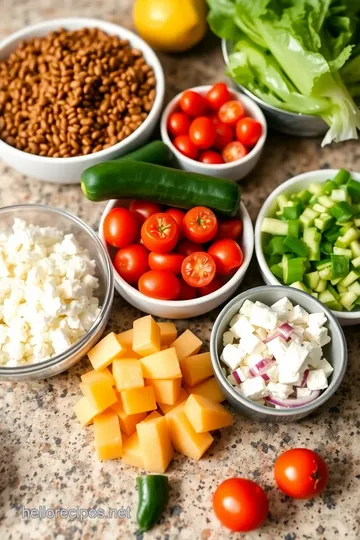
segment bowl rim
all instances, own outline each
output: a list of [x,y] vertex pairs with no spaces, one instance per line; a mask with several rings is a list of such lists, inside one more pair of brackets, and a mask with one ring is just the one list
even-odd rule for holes
[[197,92],[203,95],[214,85],[202,85],[188,88],[178,93],[166,106],[161,116],[160,129],[163,142],[168,145],[177,158],[190,166],[196,163],[199,168],[203,168],[204,171],[218,169],[219,172],[239,167],[252,160],[255,156],[261,152],[265,143],[267,136],[267,124],[266,119],[261,109],[253,100],[227,85],[230,91],[234,96],[238,100],[244,104],[248,111],[257,116],[255,119],[261,123],[263,128],[261,136],[254,147],[245,156],[238,160],[226,163],[216,164],[208,164],[189,158],[177,150],[170,138],[167,127],[168,119],[175,108],[181,96],[185,91],[190,90]]
[[[74,215],[62,209],[40,204],[21,204],[8,206],[0,208],[0,219],[2,212],[10,210],[15,210],[21,212],[22,209],[37,209],[44,210],[66,217],[70,221],[83,228],[93,240],[98,250],[102,254],[106,267],[106,271],[104,272],[106,285],[104,295],[104,300],[97,317],[90,328],[81,339],[76,342],[69,348],[61,353],[39,362],[30,364],[23,364],[16,366],[6,367],[6,365],[0,365],[0,380],[2,375],[17,375],[21,374],[28,375],[43,369],[52,367],[66,360],[80,351],[94,335],[102,322],[107,316],[113,304],[114,290],[114,281],[113,274],[111,270],[112,264],[108,253],[100,239],[94,230],[81,219]],[[21,215],[17,216],[21,219]]]
[[[231,300],[222,310],[215,321],[211,334],[210,341],[210,349],[212,365],[216,377],[219,381],[236,401],[242,406],[254,412],[264,414],[270,417],[288,417],[300,415],[303,413],[309,414],[327,402],[332,397],[339,387],[345,375],[348,362],[348,355],[346,339],[342,328],[339,322],[332,312],[324,305],[314,298],[300,290],[280,285],[264,285],[255,287],[241,293]],[[222,373],[220,359],[219,360],[216,344],[216,335],[221,322],[224,317],[233,306],[241,300],[245,301],[248,293],[263,292],[270,290],[284,292],[284,296],[298,295],[313,303],[320,311],[324,311],[327,317],[335,326],[338,330],[340,343],[342,349],[340,370],[336,380],[332,380],[330,384],[318,398],[308,404],[302,406],[289,409],[277,409],[259,405],[240,395]],[[333,346],[333,339],[330,344]]]
[[[255,237],[255,251],[257,260],[261,271],[266,277],[272,285],[278,285],[283,286],[271,272],[264,255],[261,242],[262,238],[261,225],[264,218],[268,216],[270,206],[272,205],[277,196],[286,191],[299,182],[306,181],[312,179],[313,181],[324,182],[329,178],[337,173],[340,169],[317,169],[319,170],[308,171],[295,176],[287,180],[281,184],[273,191],[269,195],[264,202],[260,210],[256,221],[254,233]],[[350,321],[360,321],[360,311],[354,311],[350,312],[331,310],[332,313],[339,319]],[[360,182],[360,173],[349,171],[351,175],[355,180]]]
[[[162,300],[149,297],[146,296],[126,282],[118,273],[111,262],[111,265],[114,276],[115,283],[123,290],[124,288],[128,295],[133,297],[139,302],[143,302],[146,300],[147,306],[154,307],[162,306],[168,308],[190,308],[205,305],[210,301],[220,297],[231,289],[233,285],[243,278],[247,271],[254,252],[254,231],[250,216],[244,204],[240,200],[240,213],[243,224],[243,242],[246,235],[247,237],[247,252],[244,256],[243,262],[241,266],[228,282],[227,282],[219,289],[205,296],[189,300]],[[103,226],[106,215],[115,207],[118,201],[117,198],[109,201],[104,210],[100,221],[98,233],[106,251],[108,252],[107,244],[103,232]]]
[[0,41],[0,56],[3,49],[9,46],[19,39],[31,39],[32,35],[37,32],[50,32],[60,28],[70,29],[81,28],[98,28],[107,33],[117,35],[129,41],[133,46],[141,51],[154,71],[156,85],[155,87],[156,91],[154,103],[147,117],[137,129],[124,139],[116,144],[97,152],[79,156],[65,157],[55,157],[41,156],[24,151],[8,144],[0,138],[0,147],[12,152],[17,152],[34,162],[45,164],[53,164],[58,165],[66,163],[76,164],[81,163],[92,157],[101,158],[105,160],[109,154],[124,149],[146,131],[157,119],[161,111],[165,94],[165,76],[159,58],[151,47],[139,36],[130,30],[120,25],[104,20],[96,18],[80,17],[61,17],[63,18],[50,19],[23,28],[9,35]]

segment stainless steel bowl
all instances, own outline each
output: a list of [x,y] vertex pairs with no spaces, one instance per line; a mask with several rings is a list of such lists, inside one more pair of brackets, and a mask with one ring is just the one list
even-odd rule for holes
[[[252,93],[239,83],[234,82],[234,85],[242,92],[254,100],[262,110],[267,120],[269,127],[287,134],[305,137],[311,137],[324,135],[329,128],[322,118],[312,115],[306,115],[298,114],[286,111],[266,103]],[[222,52],[225,63],[228,64],[229,59],[229,55],[232,51],[233,43],[223,39],[222,42]]]
[[88,250],[90,256],[96,263],[96,276],[99,280],[99,288],[95,291],[99,299],[100,312],[94,324],[84,336],[67,350],[62,353],[42,362],[14,367],[0,366],[0,381],[12,381],[37,380],[51,377],[64,371],[83,358],[99,339],[104,331],[109,318],[113,300],[114,292],[112,267],[108,254],[100,240],[94,231],[80,219],[62,210],[41,205],[34,205],[30,204],[5,207],[0,209],[0,233],[11,229],[15,218],[20,218],[29,223],[40,226],[54,226],[66,234],[73,233],[80,245]]

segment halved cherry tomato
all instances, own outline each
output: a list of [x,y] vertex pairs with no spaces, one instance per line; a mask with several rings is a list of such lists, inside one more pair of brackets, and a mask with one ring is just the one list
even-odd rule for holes
[[185,240],[181,242],[177,245],[176,250],[177,252],[186,256],[188,256],[195,252],[204,250],[203,246],[190,241]]
[[216,126],[209,117],[204,116],[200,116],[195,118],[191,124],[189,131],[189,135],[190,139],[198,148],[202,149],[206,149],[210,148],[213,144],[215,140],[216,136]]
[[210,150],[206,150],[200,153],[198,160],[203,163],[208,164],[223,164],[224,162],[221,155],[217,152]]
[[224,285],[224,281],[219,276],[215,276],[213,280],[206,286],[202,287],[198,289],[198,292],[200,296],[205,296],[214,292],[219,289]]
[[183,278],[188,285],[199,288],[208,285],[214,278],[216,271],[215,263],[211,256],[205,252],[196,252],[186,257],[182,264],[181,272]]
[[218,114],[221,122],[228,124],[235,125],[237,121],[245,116],[245,109],[240,101],[234,100],[230,100],[223,104],[219,110]]
[[147,218],[156,213],[161,212],[161,206],[158,204],[153,202],[140,200],[133,200],[129,207],[130,212],[135,215],[138,219],[140,223],[143,223]]
[[180,106],[183,112],[191,116],[198,116],[202,115],[206,111],[207,105],[207,100],[203,96],[196,92],[191,90],[186,90],[182,95],[180,99]]
[[285,452],[278,457],[275,463],[274,469],[275,479],[278,486],[284,493],[291,497],[301,499],[310,499],[322,492],[326,487],[328,480],[328,469],[324,460],[320,455],[313,451],[305,448],[295,448]]
[[240,159],[244,157],[248,152],[244,145],[240,142],[238,141],[234,141],[232,142],[231,142],[224,148],[222,152],[222,156],[225,162],[232,162]]
[[236,129],[236,139],[246,146],[251,147],[255,146],[261,136],[262,132],[262,125],[257,121],[250,117],[246,117],[241,119],[237,122]]
[[139,230],[139,223],[133,214],[127,208],[114,208],[109,212],[105,218],[103,227],[105,240],[112,246],[119,248],[122,248],[134,242]]
[[139,291],[143,294],[152,298],[164,300],[177,300],[180,294],[180,280],[171,272],[164,270],[150,270],[141,276],[138,283]]
[[220,221],[217,233],[215,237],[215,240],[223,239],[227,239],[238,240],[242,233],[243,228],[243,224],[241,220],[237,219],[228,219],[230,220]]
[[218,240],[213,243],[208,250],[209,253],[215,261],[217,273],[225,276],[230,275],[240,268],[243,261],[243,254],[239,245],[233,239],[221,239],[223,240]]
[[141,230],[141,237],[146,248],[157,253],[167,253],[173,250],[177,243],[179,236],[178,226],[172,216],[166,213],[156,213],[149,217],[143,224]]
[[212,109],[217,110],[226,102],[230,100],[230,93],[225,83],[219,82],[214,84],[210,90],[206,93],[206,98],[209,104]]
[[169,208],[164,212],[172,216],[176,222],[178,226],[180,234],[180,239],[182,236],[183,220],[185,216],[185,212],[177,208]]
[[211,240],[216,234],[218,227],[217,219],[214,213],[206,207],[199,206],[193,208],[186,213],[183,223],[183,229],[186,237],[193,242],[198,243],[205,243]]
[[223,150],[224,147],[234,140],[234,135],[232,127],[228,124],[223,123],[219,121],[215,126],[216,130],[216,136],[214,144],[214,148],[218,150]]
[[180,288],[181,288],[179,300],[190,300],[196,298],[197,294],[197,289],[189,285],[181,278],[180,279]]
[[173,141],[173,143],[176,149],[180,152],[187,157],[191,159],[196,159],[198,154],[198,150],[197,146],[193,143],[188,135],[178,135]]
[[180,135],[188,134],[191,122],[190,118],[185,113],[179,112],[174,112],[169,116],[168,123],[168,130],[170,134],[174,137]]
[[136,284],[142,275],[149,269],[148,258],[148,250],[143,246],[139,244],[133,244],[119,250],[116,254],[114,260],[114,267],[119,274],[127,283]]
[[149,267],[153,270],[167,270],[175,274],[181,274],[181,265],[186,256],[176,253],[161,253],[151,252],[148,257]]

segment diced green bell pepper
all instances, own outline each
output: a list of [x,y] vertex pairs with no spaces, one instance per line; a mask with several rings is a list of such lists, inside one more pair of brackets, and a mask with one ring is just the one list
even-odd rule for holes
[[335,279],[339,277],[346,276],[349,272],[349,258],[342,255],[331,254],[332,270],[332,279]]
[[304,273],[304,263],[303,258],[295,258],[284,261],[283,265],[284,271],[284,282],[289,285],[294,282],[298,281],[302,281]]

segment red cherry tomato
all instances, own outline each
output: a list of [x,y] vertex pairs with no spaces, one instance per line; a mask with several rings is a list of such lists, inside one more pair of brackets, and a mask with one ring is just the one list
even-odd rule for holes
[[181,288],[179,300],[190,300],[196,298],[197,294],[197,289],[189,285],[181,278],[180,281],[180,286]]
[[159,204],[147,201],[139,200],[133,200],[129,207],[130,212],[136,216],[141,224],[149,217],[154,214],[161,212],[161,207]]
[[258,528],[262,526],[267,517],[269,506],[267,496],[264,490],[257,484],[251,480],[240,478],[230,478],[221,483],[217,488],[213,496],[213,506],[215,514],[224,526],[235,532],[247,532]]
[[213,144],[215,140],[216,136],[216,126],[209,117],[204,116],[200,116],[195,118],[191,124],[189,131],[189,135],[190,139],[198,148],[202,149],[206,149],[210,148]]
[[139,230],[139,223],[132,213],[127,208],[114,208],[105,217],[103,229],[105,240],[111,245],[118,248],[122,248],[134,242]]
[[241,220],[237,219],[228,219],[230,220],[220,221],[219,223],[219,227],[216,235],[214,240],[225,239],[231,239],[235,241],[239,239],[242,233],[243,228],[243,224]]
[[206,207],[199,206],[193,208],[186,213],[183,223],[183,230],[186,237],[193,242],[198,243],[205,243],[211,240],[216,234],[218,227],[217,219],[214,213]]
[[214,278],[216,271],[215,263],[211,256],[205,252],[196,252],[186,257],[182,264],[181,272],[183,278],[188,285],[199,288],[208,285]]
[[143,294],[152,298],[163,300],[177,300],[180,294],[180,280],[173,274],[166,270],[150,270],[141,276],[138,283],[139,291]]
[[232,162],[238,160],[242,158],[248,153],[247,150],[243,144],[238,141],[235,141],[231,142],[224,148],[222,152],[222,156],[224,160],[224,162]]
[[214,148],[218,150],[223,150],[228,144],[234,140],[234,135],[232,127],[228,124],[223,123],[219,121],[216,125],[216,136],[214,144]]
[[236,122],[245,116],[245,110],[241,102],[236,100],[230,100],[223,104],[219,110],[219,119],[224,123],[234,125],[236,124]]
[[188,256],[195,252],[199,251],[199,250],[203,251],[204,250],[203,246],[190,241],[184,240],[186,241],[183,241],[178,244],[176,249],[178,253]]
[[141,230],[141,238],[146,248],[150,251],[154,251],[158,253],[167,253],[173,250],[177,243],[179,236],[179,232],[177,224],[170,214],[163,213],[156,213],[149,217],[143,224]]
[[180,152],[187,157],[191,159],[196,159],[198,154],[198,150],[197,146],[193,143],[188,135],[178,135],[173,141],[173,143],[176,149]]
[[257,121],[250,117],[246,117],[241,119],[237,122],[236,129],[236,136],[237,140],[241,142],[244,146],[252,147],[256,145],[261,136],[262,132],[262,125]]
[[218,240],[213,243],[208,250],[209,253],[215,261],[217,273],[225,276],[230,275],[240,268],[243,261],[243,254],[239,245],[233,239],[221,239],[223,240]]
[[114,260],[114,267],[119,274],[127,283],[136,284],[142,275],[149,269],[148,260],[148,252],[146,248],[139,244],[133,244],[119,250],[116,254]]
[[167,270],[175,274],[181,274],[181,265],[186,256],[176,253],[159,253],[151,252],[148,257],[149,267],[153,270]]
[[176,222],[178,226],[180,234],[180,237],[182,237],[182,234],[183,220],[185,216],[185,212],[177,208],[169,208],[164,212],[172,216]]
[[314,497],[324,490],[328,481],[328,468],[323,458],[315,452],[311,450],[303,448],[296,448],[287,451],[280,455],[275,462],[274,471],[276,482],[281,491],[291,497],[301,499],[309,499]]
[[198,289],[198,292],[200,296],[205,296],[214,292],[219,289],[224,285],[224,281],[219,276],[215,276],[213,280],[206,286],[202,287]]
[[198,160],[203,163],[208,164],[223,164],[224,162],[221,155],[217,152],[210,150],[206,150],[200,153]]
[[225,102],[229,101],[231,96],[228,88],[225,83],[220,82],[213,85],[211,89],[207,92],[206,97],[210,107],[214,110],[218,110]]
[[180,106],[183,112],[193,117],[202,115],[206,111],[207,105],[207,100],[203,96],[196,92],[191,90],[186,90],[182,95],[180,99]]
[[188,134],[191,122],[190,118],[184,113],[180,112],[174,112],[169,116],[168,123],[168,130],[170,134],[174,137],[180,135]]

